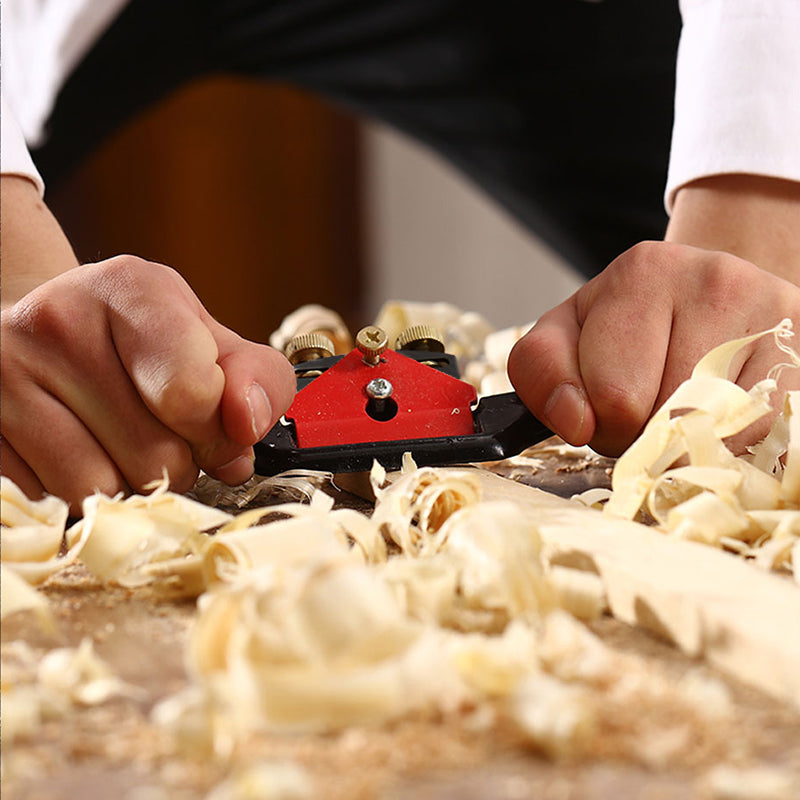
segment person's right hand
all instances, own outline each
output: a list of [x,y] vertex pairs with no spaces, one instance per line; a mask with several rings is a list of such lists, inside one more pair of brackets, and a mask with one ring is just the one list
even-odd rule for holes
[[120,256],[103,262],[78,267],[42,284],[2,313],[2,471],[34,499],[46,492],[66,499],[76,513],[83,498],[97,489],[109,495],[139,489],[167,471],[174,491],[189,490],[200,469],[232,485],[249,479],[253,471],[253,444],[263,437],[291,402],[296,384],[292,368],[280,353],[265,345],[248,342],[213,319],[183,279],[173,269],[129,256]]

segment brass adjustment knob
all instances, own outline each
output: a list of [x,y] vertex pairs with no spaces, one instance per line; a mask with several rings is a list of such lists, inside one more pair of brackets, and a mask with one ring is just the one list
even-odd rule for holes
[[309,361],[333,356],[335,350],[334,345],[329,337],[318,332],[298,334],[288,342],[284,349],[284,353],[291,364],[295,365]]
[[396,345],[396,349],[401,350],[408,350],[434,352],[441,353],[445,352],[442,333],[434,326],[423,324],[417,324],[409,327],[402,331],[397,338]]
[[386,332],[379,327],[372,325],[363,328],[356,334],[356,347],[363,355],[364,362],[370,365],[377,365],[380,361],[380,355],[388,348],[388,338]]

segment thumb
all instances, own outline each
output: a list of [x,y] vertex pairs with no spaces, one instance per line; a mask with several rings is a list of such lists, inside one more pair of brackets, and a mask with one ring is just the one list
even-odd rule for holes
[[208,316],[206,323],[216,342],[219,352],[218,363],[224,374],[224,388],[221,400],[221,418],[224,431],[230,439],[242,445],[250,446],[262,439],[289,406],[294,396],[296,383],[294,371],[287,359],[279,352],[271,347],[246,340]]
[[577,446],[588,443],[595,432],[596,420],[581,377],[579,361],[579,342],[581,330],[577,317],[574,296],[541,317],[531,330],[515,345],[509,357],[508,368],[509,377],[519,396],[532,413],[566,441]]

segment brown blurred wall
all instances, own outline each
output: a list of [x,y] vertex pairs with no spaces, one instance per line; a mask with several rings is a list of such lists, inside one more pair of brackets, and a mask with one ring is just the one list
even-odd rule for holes
[[48,186],[47,200],[64,227],[82,261],[94,261],[127,252],[178,268],[215,318],[249,338],[264,342],[286,313],[307,302],[318,302],[338,310],[352,327],[362,324],[361,146],[358,125],[352,118],[309,96],[287,88],[243,79],[213,78],[189,86],[129,123],[57,186]]

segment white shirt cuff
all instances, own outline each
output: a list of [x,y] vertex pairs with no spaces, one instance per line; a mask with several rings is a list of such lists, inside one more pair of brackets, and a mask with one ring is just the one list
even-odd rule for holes
[[22,133],[13,114],[4,97],[0,97],[0,170],[4,174],[14,174],[28,178],[37,186],[40,196],[44,196],[44,183],[29,153]]
[[741,173],[800,180],[800,2],[792,0],[682,0],[683,27],[678,57],[674,128],[665,198],[667,213],[671,212],[677,189],[693,180],[717,174]]

